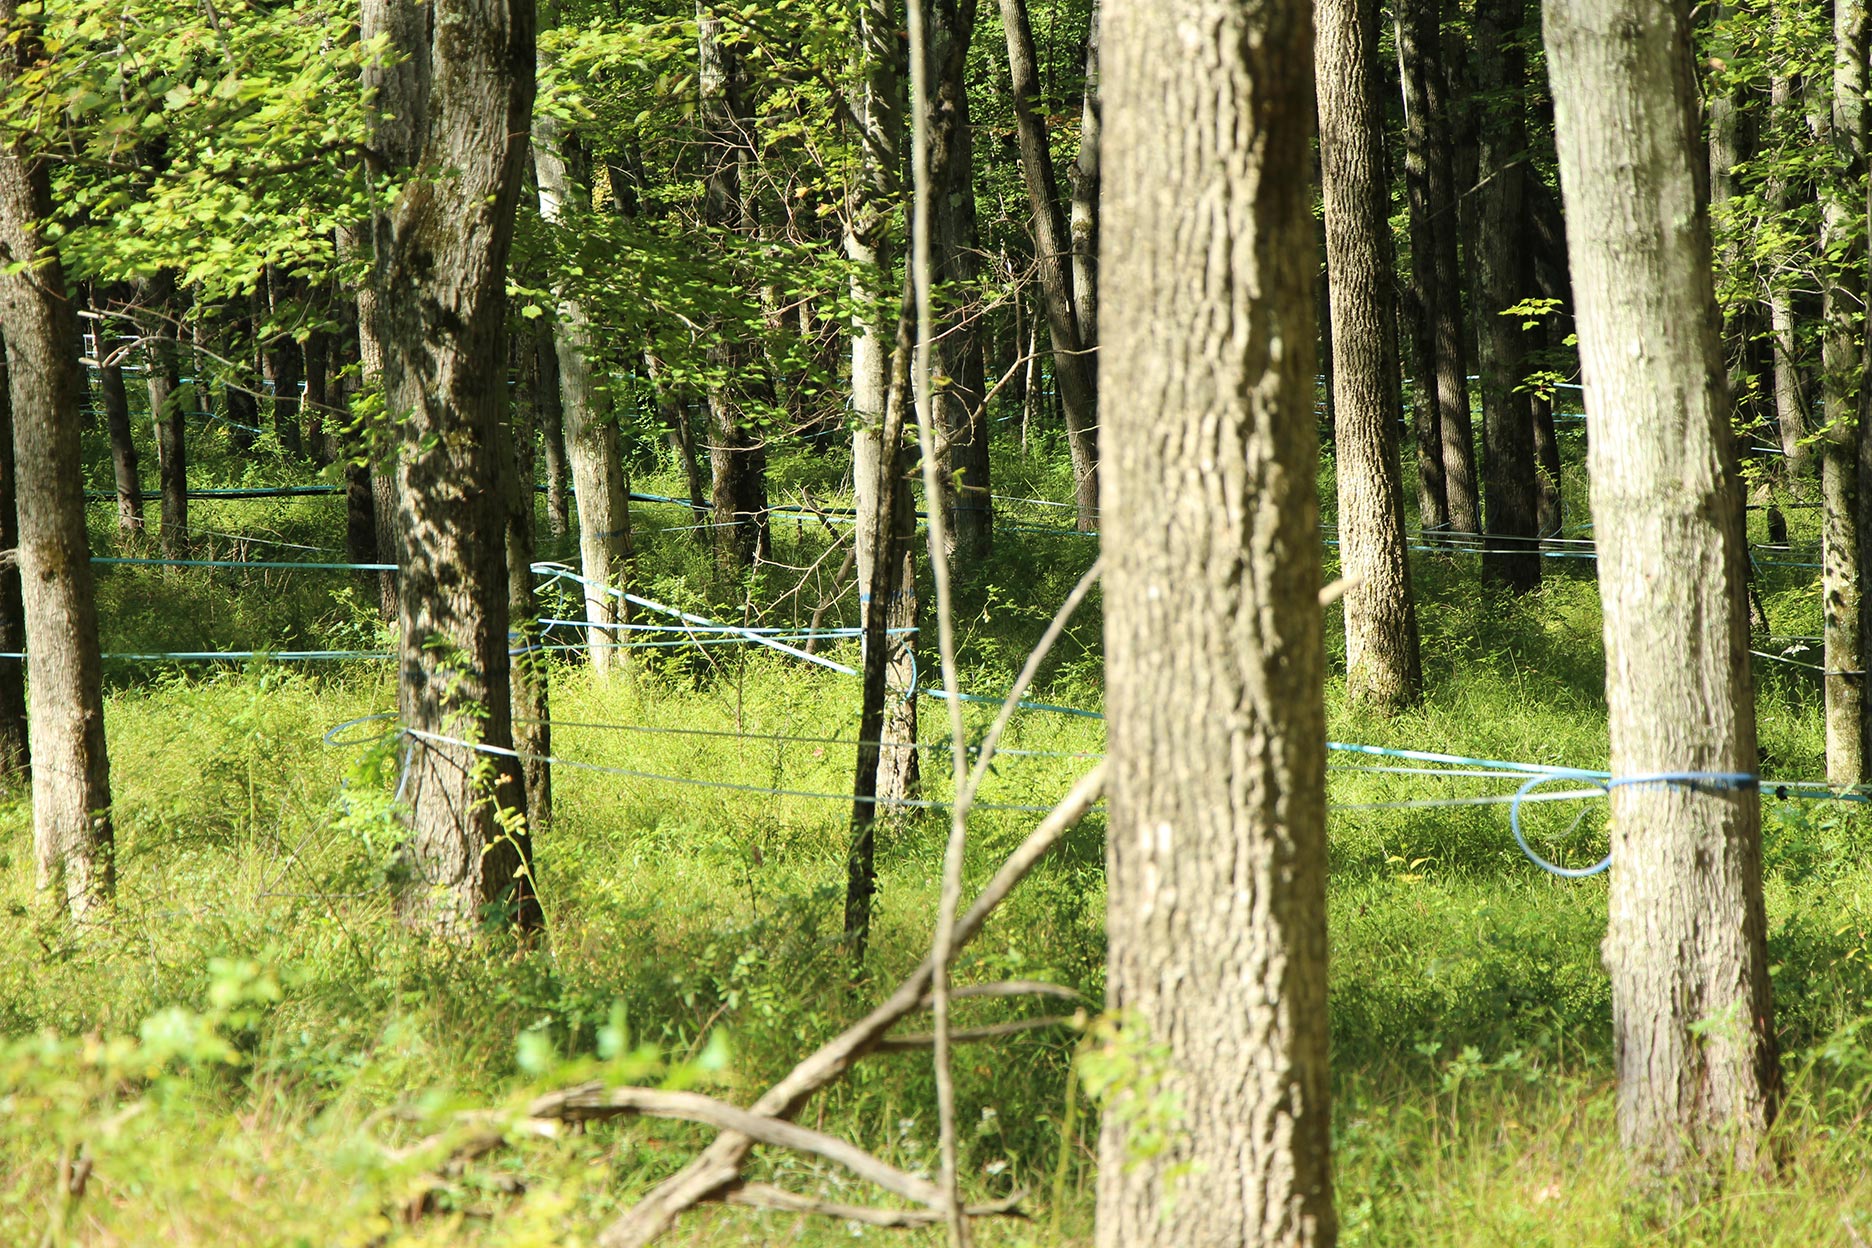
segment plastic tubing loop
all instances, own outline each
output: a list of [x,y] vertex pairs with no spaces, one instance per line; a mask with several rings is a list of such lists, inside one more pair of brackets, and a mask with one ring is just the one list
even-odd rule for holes
[[1729,790],[1755,789],[1759,783],[1758,776],[1748,773],[1694,772],[1664,772],[1599,780],[1573,775],[1556,774],[1535,776],[1523,783],[1510,806],[1511,829],[1518,845],[1530,861],[1553,875],[1572,879],[1585,878],[1604,872],[1611,864],[1611,852],[1590,868],[1569,868],[1547,861],[1531,848],[1521,827],[1520,810],[1523,799],[1540,786],[1561,779],[1583,780],[1600,788],[1608,794],[1614,787],[1658,784],[1675,785],[1696,789]]
[[352,738],[343,736],[348,730],[368,724],[396,720],[397,712],[380,712],[348,720],[333,727],[323,735],[323,743],[328,746],[339,747],[350,747],[366,745],[397,735],[402,731],[400,727],[395,727],[372,736]]

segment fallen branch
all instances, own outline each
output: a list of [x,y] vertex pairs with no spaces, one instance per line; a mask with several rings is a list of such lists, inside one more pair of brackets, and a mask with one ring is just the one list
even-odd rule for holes
[[[1083,994],[1074,989],[1044,981],[1016,980],[961,986],[951,989],[953,999],[976,998],[1008,998],[1020,996],[1044,996],[1072,1000],[1083,1000]],[[926,993],[919,1004],[921,1008],[928,1008],[931,1003],[930,994]]]
[[[1001,1038],[1034,1030],[1071,1025],[1076,1021],[1075,1016],[1047,1016],[973,1028],[953,1031],[949,1038],[952,1043],[966,1043]],[[912,1051],[930,1047],[934,1044],[934,1035],[930,1033],[915,1033],[906,1035],[886,1037],[876,1045],[875,1052],[895,1052]]]
[[[728,1190],[723,1196],[724,1202],[764,1210],[826,1216],[883,1228],[917,1228],[941,1223],[945,1217],[940,1211],[920,1209],[898,1210],[820,1201],[765,1184],[745,1184]],[[1024,1217],[1018,1206],[1026,1194],[1023,1190],[997,1202],[967,1207],[964,1211],[968,1217]]]
[[[604,1230],[598,1241],[599,1248],[643,1248],[669,1229],[680,1214],[738,1182],[742,1165],[756,1140],[741,1131],[727,1130],[675,1175],[663,1181]],[[876,1048],[891,1026],[921,1005],[933,979],[934,961],[928,958],[883,1003],[801,1062],[752,1106],[749,1112],[767,1118],[790,1118],[810,1095],[847,1073],[862,1056]],[[959,950],[978,934],[990,913],[1103,795],[1106,775],[1103,761],[1090,770],[1006,860],[956,925],[951,948]]]

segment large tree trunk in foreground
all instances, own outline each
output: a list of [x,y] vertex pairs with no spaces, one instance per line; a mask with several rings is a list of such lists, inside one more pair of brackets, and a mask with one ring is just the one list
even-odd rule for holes
[[406,920],[455,940],[472,936],[495,914],[524,926],[539,918],[525,867],[526,841],[502,817],[527,811],[518,761],[497,751],[512,747],[506,511],[500,423],[505,374],[505,277],[533,100],[534,32],[531,0],[440,0],[418,9],[397,0],[366,0],[362,35],[388,34],[391,50],[407,58],[369,75],[386,116],[376,126],[377,176],[409,177],[397,199],[374,220],[373,326],[380,349],[386,412],[400,435],[397,512],[403,541],[398,583],[401,632],[400,716],[413,738],[406,793],[413,820],[407,856],[414,878],[398,901]]
[[999,0],[1006,37],[1021,168],[1032,214],[1033,238],[1042,305],[1051,339],[1054,376],[1063,410],[1074,471],[1077,527],[1084,531],[1096,528],[1098,504],[1098,430],[1097,369],[1082,340],[1069,267],[1071,248],[1047,135],[1033,35],[1025,0]]
[[1381,113],[1377,97],[1378,14],[1376,0],[1317,0],[1316,68],[1323,196],[1334,356],[1335,433],[1341,574],[1349,581],[1344,597],[1348,693],[1355,699],[1395,708],[1416,700],[1421,684],[1418,631],[1406,551],[1398,430],[1401,418]]
[[1484,530],[1488,538],[1482,564],[1485,578],[1518,594],[1539,586],[1542,568],[1538,536],[1538,488],[1530,398],[1521,388],[1525,373],[1520,318],[1500,314],[1530,294],[1531,267],[1525,237],[1526,132],[1520,100],[1526,86],[1525,58],[1516,40],[1523,7],[1522,0],[1481,0],[1476,9],[1475,32],[1479,88],[1494,104],[1483,110],[1479,134],[1480,184],[1476,191],[1473,313],[1476,320],[1484,427]]
[[1756,1166],[1779,1091],[1760,873],[1760,808],[1752,777],[1758,764],[1745,585],[1746,552],[1713,286],[1707,214],[1700,198],[1701,131],[1685,0],[1553,0],[1545,24],[1587,404],[1593,416],[1589,463],[1606,644],[1611,768],[1616,778],[1691,773],[1751,778],[1733,783],[1622,783],[1611,787],[1612,869],[1605,957],[1611,979],[1621,1138],[1638,1166],[1668,1172],[1707,1163]]
[[[616,648],[627,638],[616,626],[629,620],[624,602],[612,590],[623,591],[630,548],[628,492],[617,426],[608,392],[593,366],[592,322],[580,299],[562,289],[558,293],[558,319],[553,332],[561,396],[562,435],[567,449],[577,509],[581,573],[585,579],[584,596],[589,658],[593,673],[601,677],[626,668],[627,651]],[[576,220],[579,204],[590,205],[583,159],[559,121],[543,114],[535,118],[533,147],[541,217],[549,226],[558,224],[569,211]]]
[[[4,333],[12,411],[20,572],[27,651],[37,887],[55,905],[81,917],[110,898],[115,888],[110,779],[106,747],[97,615],[87,536],[80,436],[81,377],[79,331],[59,258],[39,228],[52,214],[49,171],[16,147],[0,147],[0,251],[17,263],[0,267],[0,333]],[[39,63],[41,47],[29,27],[0,51],[0,88]],[[18,16],[18,0],[0,0],[0,29],[11,30]]]
[[1309,203],[1312,19],[1307,0],[1105,0],[1106,167],[1102,383],[1108,415],[1106,624],[1112,789],[1108,855],[1109,1004],[1165,1055],[1152,1083],[1182,1111],[1166,1149],[1134,1157],[1122,1112],[1108,1112],[1101,1137],[1097,1242],[1105,1248],[1201,1245],[1330,1245],[1335,1237],[1329,1166],[1325,897],[1325,733],[1314,403],[1313,226]]

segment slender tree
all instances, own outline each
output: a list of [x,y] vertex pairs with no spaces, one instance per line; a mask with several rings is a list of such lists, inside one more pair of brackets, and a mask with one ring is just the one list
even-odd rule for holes
[[402,549],[397,587],[401,629],[400,717],[413,738],[406,791],[413,818],[407,857],[415,880],[399,900],[406,920],[456,940],[474,934],[496,906],[523,924],[537,918],[524,861],[525,843],[506,814],[525,815],[526,797],[511,733],[507,521],[500,430],[505,374],[505,279],[533,99],[535,41],[532,0],[440,0],[416,7],[399,0],[366,0],[361,31],[366,41],[384,37],[390,55],[367,71],[374,111],[373,176],[402,181],[402,190],[373,219],[370,325],[381,352],[384,408],[399,437],[396,514]]
[[178,343],[178,305],[172,273],[161,269],[153,277],[137,284],[137,299],[147,312],[140,325],[147,342],[144,358],[150,412],[154,428],[158,465],[160,500],[160,542],[165,555],[176,557],[186,553],[189,537],[186,430],[188,393],[180,387],[180,351]]
[[1434,26],[1434,7],[1428,0],[1414,0],[1394,7],[1394,40],[1397,48],[1403,100],[1405,157],[1403,164],[1411,250],[1409,281],[1401,304],[1402,322],[1406,326],[1412,384],[1412,429],[1415,451],[1419,522],[1425,530],[1442,530],[1449,526],[1449,507],[1442,452],[1437,343],[1435,320],[1439,303],[1435,212],[1430,197],[1429,157],[1431,93],[1427,76],[1425,43],[1440,37]]
[[1106,0],[1103,78],[1106,128],[1101,382],[1109,415],[1105,594],[1111,802],[1108,860],[1109,1000],[1143,1050],[1164,1054],[1150,1080],[1181,1109],[1168,1147],[1138,1156],[1119,1111],[1107,1114],[1101,1137],[1097,1243],[1114,1248],[1201,1244],[1331,1245],[1335,1237],[1328,1155],[1323,657],[1315,444],[1310,171],[1312,12],[1305,0]]
[[[949,442],[947,486],[952,554],[977,560],[991,551],[993,540],[993,505],[981,311],[969,289],[980,276],[980,241],[974,185],[974,139],[966,77],[968,56],[976,25],[978,0],[933,0],[928,7],[932,97],[930,104],[929,160],[933,281],[946,293],[933,350],[935,374],[943,379],[935,397],[939,428]],[[1079,219],[1079,187],[1075,185],[1075,224]]]
[[1862,192],[1866,176],[1865,102],[1868,7],[1864,0],[1835,0],[1831,111],[1819,133],[1831,145],[1833,168],[1820,181],[1821,232],[1819,265],[1822,298],[1820,463],[1822,483],[1822,589],[1827,776],[1830,783],[1848,785],[1866,780],[1864,640],[1860,628],[1864,554],[1859,541],[1861,486],[1856,443],[1861,436],[1859,387],[1862,369],[1862,320],[1867,292],[1865,243],[1866,207]]
[[[106,316],[95,322],[98,364],[97,387],[111,448],[120,534],[126,538],[141,537],[144,527],[139,463],[118,347],[117,321],[109,318],[106,307]],[[102,306],[101,292],[94,290],[92,297],[93,308]]]
[[1077,525],[1082,531],[1096,528],[1098,506],[1097,369],[1081,337],[1079,318],[1075,309],[1070,262],[1072,251],[1047,132],[1034,39],[1026,0],[1000,0],[1000,10],[1007,43],[1021,169],[1030,205],[1040,300],[1051,340],[1053,376],[1063,410],[1074,471]]
[[[581,573],[586,581],[584,593],[590,665],[599,677],[623,668],[625,652],[614,647],[625,638],[615,626],[628,622],[627,607],[615,591],[623,590],[630,544],[629,488],[609,391],[595,364],[592,319],[582,300],[563,287],[558,292],[558,319],[553,333],[561,400],[561,427],[577,505]],[[590,206],[588,161],[576,138],[567,133],[563,123],[542,110],[534,116],[533,150],[540,216],[550,226],[576,223],[579,213]]]
[[[508,403],[500,428],[504,473],[506,559],[509,619],[514,653],[510,670],[510,690],[514,720],[513,736],[524,779],[527,817],[522,870],[533,871],[532,837],[551,826],[552,814],[550,694],[550,670],[538,596],[539,582],[533,571],[536,554],[535,442],[534,412],[530,402]],[[523,325],[509,334],[510,356],[531,356],[536,348],[536,336],[531,326]]]
[[[766,438],[750,411],[762,386],[748,345],[718,335],[708,350],[708,362],[720,377],[708,392],[712,441],[712,520],[718,566],[728,572],[740,571],[769,556],[771,548],[766,489]],[[709,0],[698,0],[699,85],[706,167],[703,210],[704,224],[715,230],[753,233],[753,201],[746,171],[753,161],[750,86],[743,45],[729,33]]]
[[1530,294],[1525,228],[1526,133],[1522,110],[1527,73],[1519,36],[1524,0],[1479,0],[1474,24],[1479,88],[1484,100],[1478,129],[1480,166],[1473,250],[1474,302],[1484,427],[1484,530],[1488,540],[1482,568],[1487,578],[1519,594],[1538,586],[1542,576],[1538,541],[1538,482],[1533,443],[1533,414],[1523,384],[1525,371],[1520,320],[1501,313]]
[[[889,803],[915,797],[920,777],[915,698],[908,695],[916,676],[915,632],[918,617],[914,559],[915,499],[905,480],[909,467],[899,420],[895,436],[886,411],[902,395],[892,395],[893,300],[886,295],[894,273],[893,223],[902,193],[898,170],[904,137],[903,87],[896,69],[895,43],[902,19],[892,0],[869,0],[860,11],[858,33],[864,81],[853,111],[859,129],[859,166],[849,197],[844,243],[852,268],[853,319],[851,337],[852,406],[854,418],[853,465],[856,518],[854,542],[862,615],[866,628],[865,669],[883,665],[887,690],[877,712],[868,704],[875,682],[866,679],[862,721],[878,717],[880,748],[874,792],[883,814],[898,813]],[[881,611],[883,630],[874,632],[869,625]]]
[[1316,0],[1316,74],[1324,226],[1326,231],[1333,349],[1339,552],[1348,587],[1344,595],[1348,690],[1354,698],[1393,708],[1416,700],[1421,684],[1418,631],[1406,550],[1398,429],[1401,419],[1382,126],[1378,94],[1378,9],[1376,0]]
[[[109,900],[115,888],[110,778],[105,736],[98,623],[86,528],[80,434],[82,383],[78,324],[58,253],[42,231],[52,212],[49,170],[16,134],[0,144],[0,254],[10,259],[0,270],[0,335],[4,336],[12,419],[18,559],[26,640],[37,886],[52,904],[80,917]],[[45,53],[36,33],[36,17],[21,18],[19,0],[0,0],[0,92],[24,75],[42,71]]]
[[[26,653],[26,626],[20,569],[16,560],[0,564],[0,657],[0,694],[0,781],[15,783],[30,778],[30,747],[25,658],[11,657]],[[3,335],[0,335],[0,550],[17,550],[19,542],[17,499],[10,380]]]
[[1700,171],[1702,139],[1686,0],[1554,0],[1544,13],[1587,402],[1594,416],[1589,459],[1606,643],[1611,771],[1612,871],[1605,955],[1611,981],[1621,1137],[1639,1165],[1669,1172],[1709,1160],[1756,1165],[1779,1089],[1760,873],[1760,812],[1752,776],[1758,764],[1745,586],[1746,554]]

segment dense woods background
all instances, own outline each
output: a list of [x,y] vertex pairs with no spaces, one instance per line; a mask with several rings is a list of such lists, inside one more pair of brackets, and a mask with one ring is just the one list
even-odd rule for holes
[[1650,5],[1622,0],[1000,0],[628,4],[610,0],[0,0],[0,968],[0,1232],[20,1244],[814,1242],[866,1237],[1018,1244],[1842,1243],[1872,1236],[1865,815],[1872,740],[1863,549],[1872,542],[1867,141],[1868,10],[1860,0]]

